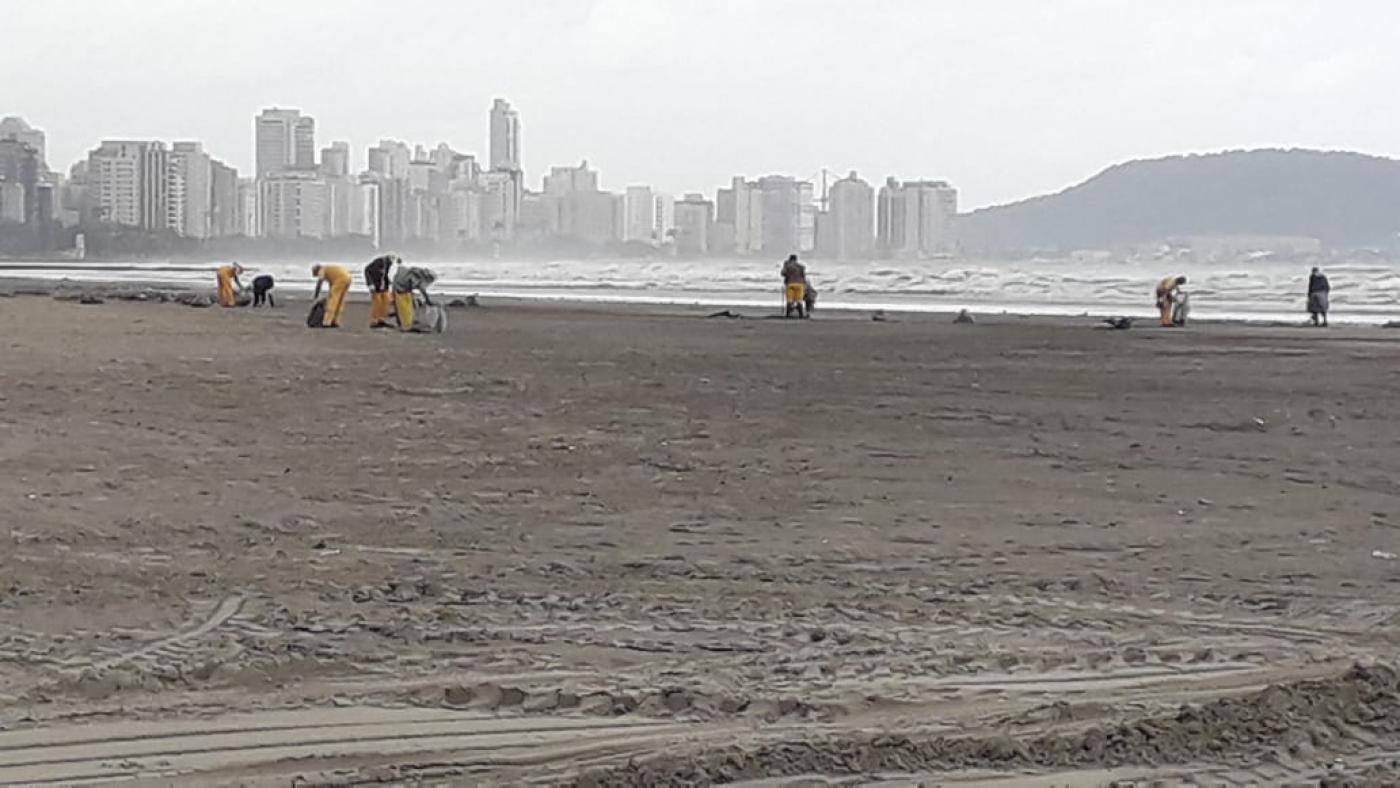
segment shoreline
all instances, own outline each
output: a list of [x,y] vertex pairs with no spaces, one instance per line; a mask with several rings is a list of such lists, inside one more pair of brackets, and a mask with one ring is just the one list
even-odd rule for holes
[[[670,316],[719,319],[782,320],[777,308],[756,304],[753,299],[694,301],[674,299],[540,295],[534,297],[462,288],[445,288],[432,294],[446,304],[475,297],[480,307],[457,305],[453,309],[472,309],[488,306],[561,313],[580,312],[627,315]],[[50,297],[74,302],[88,296],[105,301],[126,301],[206,306],[187,302],[202,296],[214,297],[215,287],[152,278],[128,281],[9,276],[0,268],[0,296]],[[1090,312],[1055,314],[1004,309],[981,312],[967,309],[978,325],[1078,325],[1101,326],[1107,317],[1129,316],[1135,323],[1133,329],[1158,329],[1155,314],[1124,312]],[[875,308],[837,304],[819,304],[815,319],[870,320],[889,322],[947,322],[956,317],[962,308],[913,308],[896,304]],[[1313,328],[1302,315],[1297,321],[1241,317],[1201,317],[1192,319],[1190,324],[1261,329]],[[314,287],[299,282],[280,286],[273,294],[288,305],[304,303]],[[1332,319],[1332,329],[1400,328],[1400,321],[1376,321]],[[347,296],[348,303],[367,303],[369,298],[362,288],[353,288]]]

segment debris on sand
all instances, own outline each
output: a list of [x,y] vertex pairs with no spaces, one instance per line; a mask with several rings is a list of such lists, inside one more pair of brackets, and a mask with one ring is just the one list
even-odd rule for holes
[[473,294],[462,298],[457,298],[448,302],[448,307],[453,308],[475,308],[480,306],[479,299],[477,294]]
[[1131,329],[1133,322],[1133,318],[1121,316],[1105,318],[1102,322],[1112,329],[1119,330],[1124,330]]
[[731,310],[727,309],[707,315],[707,318],[716,318],[739,319],[743,317],[742,315]]
[[960,310],[953,320],[954,324],[974,324],[975,320],[972,314],[965,308]]
[[663,785],[709,785],[805,774],[837,775],[977,769],[1020,769],[1106,768],[1230,762],[1240,764],[1304,757],[1321,741],[1335,749],[1350,735],[1358,741],[1377,739],[1393,742],[1400,738],[1400,674],[1386,666],[1357,666],[1335,679],[1273,686],[1251,696],[1224,698],[1201,706],[1183,705],[1175,714],[1089,728],[1079,733],[1018,738],[1005,735],[916,739],[900,735],[867,734],[795,740],[752,747],[730,746],[688,756],[668,755],[586,773],[575,784],[592,788]]
[[876,310],[871,317],[872,321],[877,322],[886,322],[887,320],[886,313],[882,310]]
[[105,299],[95,294],[85,293],[78,299],[78,303],[84,305],[99,305],[105,303]]

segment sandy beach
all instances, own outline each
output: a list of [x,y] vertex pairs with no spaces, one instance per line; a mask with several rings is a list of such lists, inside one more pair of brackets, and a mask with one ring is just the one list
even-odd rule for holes
[[263,311],[11,296],[0,305],[0,784],[140,778],[158,784],[329,784],[422,779],[457,784],[873,784],[1098,785],[1124,779],[1269,784],[1400,777],[1400,675],[1392,671],[1400,590],[1400,333],[1371,328],[1321,330],[1212,325],[1178,330],[1095,330],[1091,321],[1006,318],[956,326],[945,316],[826,316],[810,321],[708,319],[689,309],[572,309],[492,303],[454,311],[445,336],[369,331],[364,303],[352,304],[344,331],[306,330],[303,301]]

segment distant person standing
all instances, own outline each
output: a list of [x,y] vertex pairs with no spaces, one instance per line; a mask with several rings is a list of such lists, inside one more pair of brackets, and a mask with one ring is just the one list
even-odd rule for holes
[[375,258],[364,269],[365,279],[371,295],[370,328],[386,328],[390,326],[389,319],[393,306],[393,298],[391,290],[393,266],[402,262],[396,255],[386,254]]
[[346,297],[352,281],[351,274],[344,267],[333,265],[318,265],[312,267],[312,274],[317,279],[312,301],[319,299],[322,286],[329,285],[329,293],[321,327],[336,328],[340,327],[340,320],[344,313]]
[[1165,327],[1174,327],[1178,324],[1174,321],[1174,306],[1180,295],[1180,288],[1187,283],[1187,276],[1168,276],[1158,284],[1156,290],[1156,301],[1160,314],[1160,326]]
[[785,317],[791,317],[795,310],[799,318],[806,317],[806,294],[807,286],[806,269],[798,260],[798,256],[792,253],[782,265],[781,274],[784,283]]
[[1314,326],[1327,327],[1330,295],[1330,284],[1328,278],[1315,266],[1311,271],[1308,284],[1307,297],[1307,308]]

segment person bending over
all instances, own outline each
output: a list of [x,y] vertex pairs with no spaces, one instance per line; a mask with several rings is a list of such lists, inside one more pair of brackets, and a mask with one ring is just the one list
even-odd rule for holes
[[389,319],[393,306],[393,299],[391,291],[393,267],[402,260],[393,254],[386,254],[375,258],[366,266],[364,273],[371,297],[370,328],[385,328],[390,326]]
[[322,286],[329,285],[329,292],[322,327],[338,328],[345,309],[346,295],[351,285],[352,277],[346,269],[340,266],[319,264],[312,267],[312,273],[317,279],[313,300],[319,299]]
[[427,268],[404,266],[400,265],[393,279],[395,309],[400,330],[406,332],[412,330],[414,325],[415,293],[421,295],[424,304],[433,305],[426,288],[436,280],[436,274]]
[[275,308],[275,302],[272,295],[272,291],[274,287],[274,278],[270,275],[265,274],[255,277],[252,282],[253,294],[253,305],[255,308],[261,306],[265,303],[270,307]]

